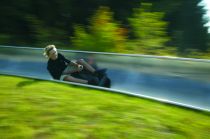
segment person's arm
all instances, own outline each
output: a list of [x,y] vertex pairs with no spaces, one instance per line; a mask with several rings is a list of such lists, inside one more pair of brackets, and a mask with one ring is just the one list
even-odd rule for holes
[[60,55],[61,59],[67,63],[69,63],[67,64],[71,63],[71,61],[67,59],[61,54],[60,53],[57,55]]
[[77,63],[72,61],[71,60],[69,64],[72,66],[78,67],[80,65]]
[[77,71],[79,72],[83,70],[83,65],[81,65],[75,62],[71,61],[69,64],[71,65],[69,66],[73,66],[77,67],[78,70]]
[[75,72],[80,72],[83,68],[83,66],[75,62],[71,61],[67,59],[61,54],[59,52],[59,54],[63,60],[71,66],[73,66],[77,67],[78,70],[74,71]]

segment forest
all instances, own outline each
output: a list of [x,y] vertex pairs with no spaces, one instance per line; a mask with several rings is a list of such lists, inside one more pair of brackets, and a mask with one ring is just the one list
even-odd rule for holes
[[124,53],[132,53],[158,55],[164,55],[201,58],[210,58],[210,33],[208,33],[208,28],[204,26],[208,21],[203,18],[205,11],[203,6],[199,5],[200,0],[177,0],[173,1],[165,0],[83,0],[35,0],[0,0],[0,14],[1,18],[0,25],[0,45],[24,46],[45,48],[44,47],[49,44],[54,44],[59,48],[78,50],[107,52]]

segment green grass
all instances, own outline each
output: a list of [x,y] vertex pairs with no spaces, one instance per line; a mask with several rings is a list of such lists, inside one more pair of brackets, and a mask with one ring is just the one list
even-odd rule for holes
[[137,139],[141,138],[146,139],[154,139],[158,138],[163,139],[210,139],[210,113],[195,111],[153,101],[102,91],[95,90],[68,85],[50,82],[9,76],[0,76],[0,138],[3,139],[83,139]]

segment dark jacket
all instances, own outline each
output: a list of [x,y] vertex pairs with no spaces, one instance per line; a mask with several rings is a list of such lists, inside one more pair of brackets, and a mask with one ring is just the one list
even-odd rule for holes
[[67,66],[71,61],[65,58],[62,54],[58,53],[58,56],[56,60],[49,59],[48,61],[47,68],[49,72],[53,78],[59,80],[62,74],[62,73]]

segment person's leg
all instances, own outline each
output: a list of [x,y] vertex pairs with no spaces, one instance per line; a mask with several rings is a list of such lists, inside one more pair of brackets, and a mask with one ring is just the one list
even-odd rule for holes
[[69,75],[65,75],[67,76],[64,76],[63,81],[67,81],[72,82],[80,83],[94,85],[98,85],[98,80],[95,79],[95,78],[88,80],[81,79],[73,77]]
[[99,80],[105,75],[106,69],[96,69],[98,70],[95,69],[83,59],[79,59],[78,61],[77,59],[77,63],[82,65],[90,72],[95,75],[99,78]]
[[86,80],[81,79],[73,77],[69,75],[65,76],[63,80],[66,81],[75,82],[79,83],[88,84],[88,81]]
[[94,68],[83,59],[79,59],[78,61],[77,59],[77,63],[82,65],[89,71],[93,73],[96,71]]

